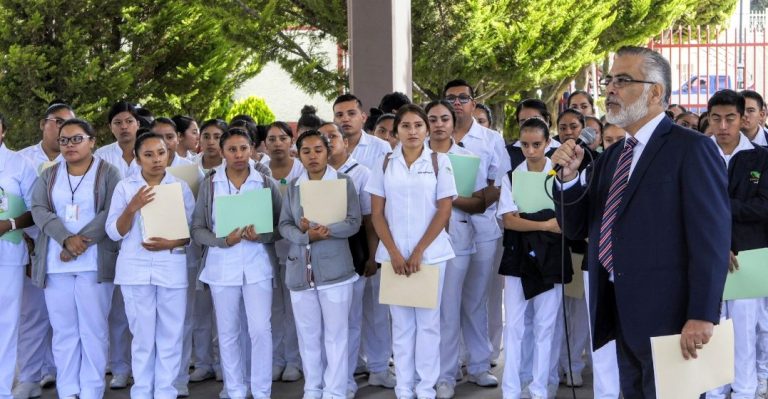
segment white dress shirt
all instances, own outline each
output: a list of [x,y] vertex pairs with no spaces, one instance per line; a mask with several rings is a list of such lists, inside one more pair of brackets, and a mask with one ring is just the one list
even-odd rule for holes
[[739,142],[734,150],[731,154],[725,154],[722,149],[718,144],[715,136],[714,135],[710,137],[716,145],[718,149],[718,152],[725,162],[726,169],[730,162],[730,161],[738,152],[746,150],[751,150],[756,147],[752,143],[758,144],[754,142],[750,142],[748,138],[742,133],[740,135]]
[[[170,250],[150,251],[143,247],[142,218],[140,210],[134,217],[131,228],[124,236],[117,231],[117,220],[140,188],[148,185],[140,172],[120,181],[116,186],[107,218],[106,227],[107,234],[114,241],[122,241],[117,261],[114,284],[121,285],[154,285],[169,288],[184,288],[188,286],[186,254],[182,253],[177,253]],[[169,184],[177,182],[181,184],[184,204],[178,204],[184,206],[187,222],[190,222],[195,203],[194,197],[186,182],[175,177],[171,173],[166,173],[160,184]]]
[[140,168],[136,162],[135,158],[128,165],[123,158],[123,151],[120,147],[117,142],[115,142],[97,149],[94,154],[100,158],[108,162],[117,168],[122,178],[128,177],[134,174],[140,173]]
[[386,141],[362,131],[359,142],[350,155],[359,162],[372,170],[383,158],[386,154],[392,152],[390,144]]
[[353,182],[358,195],[361,209],[361,215],[371,215],[371,207],[370,194],[365,189],[371,173],[369,168],[355,160],[353,156],[349,156],[346,161],[337,171],[349,176]]

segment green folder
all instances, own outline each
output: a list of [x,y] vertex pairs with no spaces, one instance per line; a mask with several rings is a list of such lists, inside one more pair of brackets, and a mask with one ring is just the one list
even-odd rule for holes
[[[27,212],[27,208],[22,198],[11,193],[7,193],[3,194],[8,198],[9,204],[9,209],[5,212],[0,211],[0,220],[7,220],[11,218],[16,218]],[[0,239],[8,241],[14,244],[18,244],[22,241],[23,235],[23,229],[17,229],[8,232],[1,236]]]
[[742,251],[737,255],[739,265],[739,269],[733,273],[728,273],[723,294],[723,299],[727,300],[768,297],[768,247],[759,249]]
[[452,166],[454,178],[457,190],[459,196],[464,197],[471,197],[475,190],[477,175],[480,163],[480,158],[472,155],[468,155],[448,154]]
[[217,196],[214,201],[215,215],[215,222],[216,236],[220,238],[225,237],[237,228],[241,228],[252,224],[255,228],[256,232],[260,234],[273,232],[273,215],[271,190],[268,188],[248,191],[240,194],[232,195]]
[[516,171],[512,173],[512,196],[515,203],[521,213],[532,213],[547,209],[554,210],[554,204],[551,198],[552,190],[553,179],[548,180],[545,193],[545,181],[548,173],[543,172]]

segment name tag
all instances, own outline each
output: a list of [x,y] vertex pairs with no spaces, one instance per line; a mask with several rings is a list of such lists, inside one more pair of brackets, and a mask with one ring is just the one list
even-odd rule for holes
[[75,204],[70,204],[66,206],[65,213],[65,221],[68,222],[74,222],[78,221],[79,213],[79,207]]

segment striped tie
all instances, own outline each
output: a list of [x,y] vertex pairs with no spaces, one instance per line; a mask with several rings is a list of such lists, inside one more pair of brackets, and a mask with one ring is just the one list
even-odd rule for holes
[[613,272],[612,231],[613,225],[624,193],[628,184],[629,174],[633,156],[633,149],[638,141],[634,137],[630,136],[625,140],[625,144],[619,158],[618,162],[609,191],[608,197],[606,201],[601,223],[598,260],[609,273]]

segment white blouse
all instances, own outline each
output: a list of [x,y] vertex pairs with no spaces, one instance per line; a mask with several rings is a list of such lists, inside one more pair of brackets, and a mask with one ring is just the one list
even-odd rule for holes
[[[10,150],[2,143],[0,146],[0,196],[6,193],[15,195],[22,198],[28,210],[31,209],[31,199],[32,189],[37,176],[34,166],[24,157],[15,152]],[[0,266],[21,266],[25,265],[29,262],[29,258],[26,243],[23,239],[17,244],[12,243],[11,241],[0,239]]]

